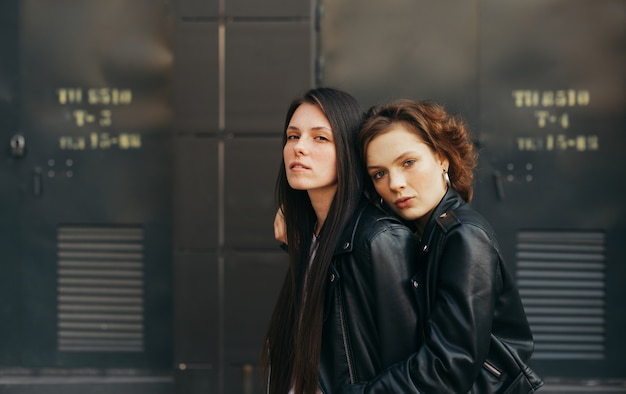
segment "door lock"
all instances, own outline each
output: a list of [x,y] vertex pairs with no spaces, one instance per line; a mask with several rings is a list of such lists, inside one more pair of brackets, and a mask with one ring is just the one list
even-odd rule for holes
[[16,158],[20,158],[24,156],[25,150],[25,138],[20,134],[16,134],[11,138],[10,142],[11,152],[12,156]]

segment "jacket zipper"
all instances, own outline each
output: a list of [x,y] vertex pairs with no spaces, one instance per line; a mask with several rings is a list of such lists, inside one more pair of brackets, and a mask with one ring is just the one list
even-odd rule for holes
[[344,350],[346,357],[348,368],[350,383],[351,384],[355,383],[352,361],[349,351],[347,340],[346,325],[345,326],[344,314],[342,305],[341,301],[340,290],[338,286],[337,297],[337,301],[339,312],[340,317],[342,338],[343,338]]
[[502,374],[503,373],[494,366],[487,361],[486,360],[483,364],[484,368],[488,370],[490,373],[499,378]]

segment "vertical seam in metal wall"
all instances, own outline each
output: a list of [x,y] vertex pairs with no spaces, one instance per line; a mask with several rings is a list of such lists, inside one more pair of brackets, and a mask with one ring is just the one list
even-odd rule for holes
[[311,68],[310,83],[312,87],[316,87],[319,84],[321,84],[320,69],[319,71],[321,59],[320,57],[321,53],[319,46],[319,39],[321,19],[321,4],[320,0],[311,0],[310,3],[310,43],[311,47],[310,60]]
[[224,215],[225,201],[225,98],[225,0],[219,0],[218,11],[219,15],[218,38],[218,124],[219,131],[218,150],[218,252],[217,260],[218,264],[218,344],[217,342],[218,354],[217,383],[218,393],[224,393],[225,387],[225,356],[224,352],[225,330],[225,324],[224,320],[225,316],[224,304],[225,300],[225,258],[224,254],[225,232],[225,219]]
[[[482,92],[482,67],[483,63],[482,42],[483,24],[482,26],[483,5],[482,0],[477,0],[476,5],[476,60],[475,58],[476,66],[476,79],[475,86],[477,99],[476,118],[476,122],[474,140],[478,142],[481,146],[484,138],[484,134],[482,112],[482,105],[483,101]],[[481,156],[479,156],[479,162]]]

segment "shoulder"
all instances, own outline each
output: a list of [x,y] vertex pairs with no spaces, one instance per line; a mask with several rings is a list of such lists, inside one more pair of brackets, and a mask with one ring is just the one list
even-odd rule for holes
[[446,251],[458,251],[468,257],[473,255],[492,256],[500,256],[498,241],[495,233],[491,225],[479,212],[472,208],[470,204],[464,204],[453,209],[441,211],[435,219],[436,223],[433,230],[434,234],[429,237],[432,246],[438,245],[438,249],[444,247]]
[[464,204],[457,208],[445,211],[439,214],[435,219],[440,230],[446,233],[465,231],[474,228],[483,232],[489,237],[494,237],[494,232],[492,227],[488,221],[477,211],[468,204]]
[[417,240],[412,230],[396,216],[384,211],[372,204],[369,204],[362,210],[360,219],[355,229],[355,242],[365,242],[365,243],[394,241],[394,243],[399,241],[404,242],[408,241],[412,242]]
[[397,277],[407,277],[407,272],[412,271],[419,254],[419,240],[412,230],[394,215],[383,211],[371,204],[361,212],[360,220],[355,228],[351,252],[356,260],[364,262],[372,267],[376,275],[383,275],[380,270],[384,271],[386,275],[397,274]]
[[341,253],[352,252],[355,247],[361,248],[365,246],[368,247],[373,243],[393,244],[404,244],[408,242],[417,242],[417,239],[411,229],[406,225],[397,217],[382,210],[367,200],[363,200],[355,212],[351,221],[344,231],[341,242],[339,242],[336,253]]
[[491,265],[495,267],[495,263],[500,259],[500,255],[498,243],[494,230],[487,220],[477,211],[472,208],[468,203],[454,209],[440,213],[436,219],[437,224],[435,232],[440,236],[435,235],[434,242],[440,252],[444,252],[456,260],[468,262],[472,261],[476,262],[476,268],[483,266]]
[[366,232],[374,232],[392,228],[406,229],[407,231],[411,231],[407,225],[402,220],[396,216],[383,210],[371,203],[368,203],[362,210],[359,222],[358,230]]

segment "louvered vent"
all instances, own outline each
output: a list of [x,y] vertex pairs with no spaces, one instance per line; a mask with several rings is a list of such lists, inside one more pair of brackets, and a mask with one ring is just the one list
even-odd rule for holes
[[601,232],[561,232],[523,231],[518,233],[517,244],[517,276],[519,288],[535,340],[535,351],[532,358],[541,359],[603,359],[605,355],[605,277],[606,256],[605,234]]
[[57,347],[59,351],[76,352],[92,352],[96,351],[117,352],[141,352],[144,348],[143,330],[144,326],[143,291],[143,230],[139,227],[60,226],[58,230],[58,321]]

